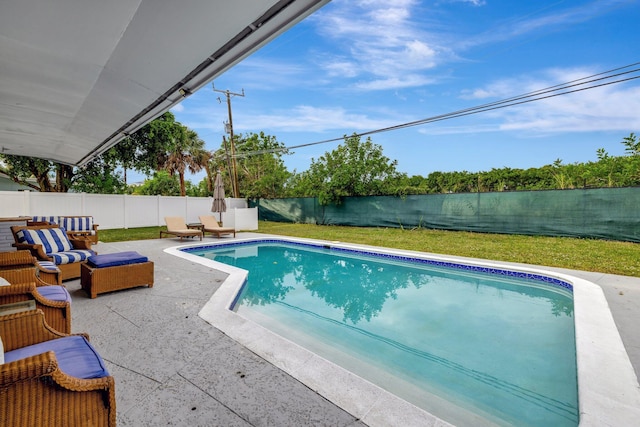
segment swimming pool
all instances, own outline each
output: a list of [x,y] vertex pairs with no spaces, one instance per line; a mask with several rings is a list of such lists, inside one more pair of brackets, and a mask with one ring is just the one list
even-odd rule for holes
[[[244,317],[228,310],[236,300],[238,292],[246,278],[246,270],[228,266],[181,251],[184,247],[167,249],[170,253],[229,272],[229,277],[225,283],[212,297],[209,303],[202,309],[200,316],[222,330],[233,338],[270,361],[370,425],[412,424],[406,420],[413,418],[425,422],[431,414],[424,412],[352,374],[318,356],[262,328]],[[630,395],[627,386],[633,387],[633,382],[616,380],[614,384],[605,384],[629,368],[628,358],[618,361],[610,353],[619,353],[621,342],[610,340],[612,330],[607,330],[608,345],[604,354],[600,348],[590,349],[588,358],[581,357],[580,349],[593,342],[593,338],[604,331],[594,331],[587,325],[582,325],[586,311],[580,311],[576,302],[576,338],[578,357],[578,371],[580,394],[581,425],[589,425],[589,421],[596,413],[599,420],[610,416],[608,403],[598,397],[602,388],[608,399],[637,402],[633,389]],[[589,305],[588,320],[598,319],[600,326],[610,326],[619,340],[615,326],[606,315],[601,320],[598,308],[602,301],[593,301],[591,297],[584,299],[593,289],[582,280],[553,273],[550,278],[559,282],[571,284],[579,289],[573,297]],[[452,258],[402,251],[393,251],[376,248],[376,252],[426,259],[439,263],[451,263]],[[362,247],[326,242],[311,242],[317,244],[362,251]],[[471,412],[460,419],[452,419],[455,424],[465,425],[464,419],[475,416]],[[470,265],[471,269],[495,269],[496,265]],[[600,364],[605,358],[607,363],[606,369],[616,372],[604,373]],[[538,275],[541,271],[529,270],[516,273]],[[440,404],[446,410],[449,404],[446,398]],[[623,411],[617,411],[615,417],[625,416]],[[302,239],[285,239],[291,241],[310,242]],[[496,420],[484,420],[486,426]],[[462,265],[459,260],[453,259],[454,264]],[[587,386],[588,393],[581,392]],[[600,366],[597,371],[593,363]],[[500,270],[507,273],[511,270]]]
[[[407,257],[393,257],[300,243],[260,242],[256,243],[236,243],[200,249],[186,249],[191,253],[248,270],[250,274],[234,308],[236,312],[305,347],[444,419],[448,419],[455,405],[498,423],[525,426],[577,426],[578,418],[573,303],[570,284],[545,277],[498,271],[471,270],[459,264],[432,263]],[[445,415],[431,402],[432,394],[453,403]]]

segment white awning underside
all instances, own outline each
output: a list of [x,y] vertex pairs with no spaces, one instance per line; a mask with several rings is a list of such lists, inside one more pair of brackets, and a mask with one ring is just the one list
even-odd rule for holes
[[182,100],[182,89],[188,95],[203,86],[268,41],[325,4],[329,0],[109,0],[5,0],[0,3],[0,150],[7,154],[44,158],[74,165],[82,165]]

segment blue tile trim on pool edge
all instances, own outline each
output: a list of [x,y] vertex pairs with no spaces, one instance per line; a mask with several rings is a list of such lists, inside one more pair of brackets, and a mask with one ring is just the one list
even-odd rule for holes
[[237,246],[252,245],[258,243],[283,243],[317,249],[329,249],[333,251],[343,252],[357,255],[361,255],[391,259],[391,260],[424,264],[441,267],[457,269],[489,274],[537,281],[556,286],[573,292],[573,287],[571,283],[555,278],[533,273],[513,271],[499,268],[464,264],[420,258],[416,258],[407,256],[337,247],[330,244],[322,244],[299,242],[286,240],[270,239],[261,239],[244,242],[234,242],[211,245],[205,245],[194,247],[182,248],[181,251],[189,253],[206,249],[214,249]]

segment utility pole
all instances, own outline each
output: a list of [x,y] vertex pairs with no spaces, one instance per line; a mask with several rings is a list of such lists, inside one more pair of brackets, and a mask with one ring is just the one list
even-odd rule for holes
[[[212,82],[213,91],[225,94],[228,110],[228,115],[229,121],[225,125],[225,132],[230,134],[230,140],[232,164],[231,176],[232,188],[234,194],[234,198],[239,198],[239,192],[237,174],[237,170],[235,152],[235,148],[232,117],[231,98],[233,96],[240,96],[245,97],[243,88],[241,93],[234,93],[227,90],[217,90]],[[223,102],[218,98],[219,103]]]
[[230,175],[230,180],[231,184],[232,192],[233,195],[237,194],[235,187],[236,187],[235,183],[231,175],[232,171],[233,172],[231,159],[227,142],[226,136],[223,136],[223,143],[226,157],[227,169],[229,171]]

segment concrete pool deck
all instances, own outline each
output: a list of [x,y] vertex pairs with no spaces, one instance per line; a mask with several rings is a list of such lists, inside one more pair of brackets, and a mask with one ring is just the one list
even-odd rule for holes
[[[79,280],[65,282],[73,297],[72,314],[72,331],[89,333],[92,341],[106,361],[116,383],[118,425],[145,426],[167,425],[190,426],[259,426],[266,425],[289,426],[317,425],[350,426],[382,424],[377,422],[373,413],[354,416],[329,401],[293,377],[204,321],[198,314],[229,275],[225,272],[167,254],[164,249],[180,245],[179,239],[169,239],[99,244],[94,248],[101,253],[135,250],[149,257],[155,264],[155,284],[153,288],[140,288],[100,295],[91,301],[80,287]],[[640,278],[628,277],[550,268],[544,269],[588,280],[601,286],[606,298],[636,374],[640,371],[640,335],[636,332],[640,313]],[[407,417],[405,425],[446,425],[436,420],[429,424],[423,418],[416,424]],[[606,402],[612,413],[618,411],[617,401]],[[237,238],[266,236],[252,233],[239,233]],[[207,238],[202,243],[216,242],[220,240]]]

